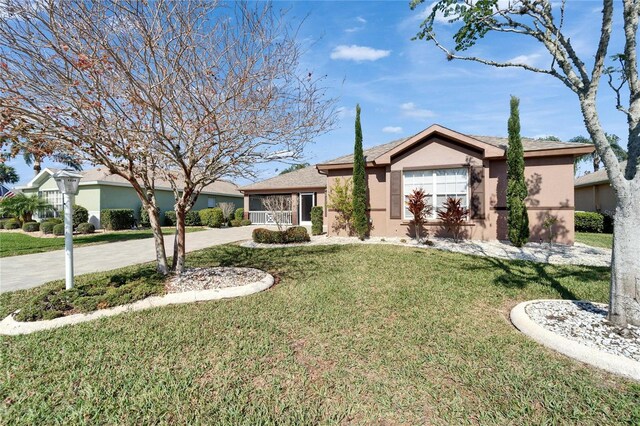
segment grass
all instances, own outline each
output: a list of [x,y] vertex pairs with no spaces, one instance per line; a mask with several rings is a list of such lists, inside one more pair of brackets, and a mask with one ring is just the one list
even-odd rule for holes
[[[63,249],[64,247],[64,237],[39,237],[17,232],[0,232],[0,257],[4,257],[37,253]],[[142,229],[140,230],[134,230],[103,232],[92,234],[74,236],[74,245],[81,245],[98,244],[150,238],[153,236],[151,229]],[[187,227],[186,232],[196,232],[206,229],[205,227]],[[163,234],[172,234],[174,231],[174,227],[163,227]]]
[[[243,298],[154,309],[24,336],[1,337],[0,413],[5,424],[196,424],[203,423],[259,425],[280,424],[636,424],[640,421],[640,385],[583,365],[550,351],[515,330],[508,320],[508,310],[519,301],[537,298],[573,298],[607,302],[609,272],[607,268],[545,265],[521,261],[507,261],[404,247],[363,245],[302,247],[282,249],[254,250],[227,245],[188,254],[188,265],[251,266],[269,270],[279,282],[269,291]],[[59,282],[41,288],[0,295],[2,316],[50,288],[63,285]]]
[[578,242],[595,247],[598,247],[611,249],[613,242],[613,234],[594,233],[590,233],[576,232],[575,237],[575,241]]

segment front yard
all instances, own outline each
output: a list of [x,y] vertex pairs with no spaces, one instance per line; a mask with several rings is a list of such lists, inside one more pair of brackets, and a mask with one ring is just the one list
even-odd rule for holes
[[[466,423],[493,424],[615,424],[640,422],[640,385],[585,366],[548,350],[516,331],[507,318],[509,309],[519,301],[537,298],[607,300],[609,272],[606,268],[549,265],[469,256],[439,251],[380,245],[324,246],[261,250],[228,245],[189,254],[189,266],[253,266],[271,272],[279,282],[269,291],[244,298],[155,309],[24,336],[2,338],[0,409],[4,423],[36,424],[40,423],[175,424],[199,423],[238,424],[453,424]],[[0,295],[0,312],[2,316],[63,282],[57,282],[40,288]]]
[[575,241],[581,243],[595,247],[598,247],[611,249],[613,242],[613,234],[595,233],[590,233],[576,232],[575,237]]
[[[0,233],[0,257],[4,257],[45,252],[55,250],[59,250],[64,248],[64,236],[55,237],[51,236],[42,237],[29,235],[20,231],[14,232],[4,231]],[[153,235],[151,229],[141,229],[139,230],[134,230],[103,232],[98,231],[94,234],[80,235],[74,236],[74,246],[115,242],[148,238],[152,238]],[[194,232],[206,229],[205,227],[187,227],[186,232]],[[171,234],[175,232],[174,227],[163,227],[163,234]]]

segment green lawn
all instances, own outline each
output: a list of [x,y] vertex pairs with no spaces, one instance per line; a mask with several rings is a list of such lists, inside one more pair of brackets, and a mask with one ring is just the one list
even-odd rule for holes
[[613,234],[593,233],[586,233],[576,232],[575,237],[575,241],[591,246],[611,249],[613,241]]
[[[277,276],[277,284],[266,292],[242,298],[154,309],[24,336],[1,338],[0,414],[4,424],[262,424],[638,424],[640,420],[640,385],[594,369],[550,351],[515,330],[508,320],[508,310],[519,301],[537,298],[569,298],[607,302],[609,271],[605,268],[545,265],[485,258],[404,247],[364,245],[255,250],[229,245],[188,254],[189,265],[236,265],[260,267]],[[21,306],[24,301],[63,283],[59,282],[42,288],[0,295],[1,315]]]
[[[36,253],[62,249],[64,248],[64,237],[38,237],[16,232],[0,232],[0,257],[12,256]],[[138,230],[116,231],[74,236],[74,245],[79,245],[96,244],[150,238],[153,236],[151,229],[142,229]],[[187,232],[194,232],[206,229],[205,227],[186,227]],[[172,234],[174,231],[174,227],[163,227],[163,234]]]

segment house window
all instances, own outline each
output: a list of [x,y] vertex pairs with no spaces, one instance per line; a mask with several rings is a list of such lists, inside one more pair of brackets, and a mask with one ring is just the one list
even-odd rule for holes
[[208,197],[207,207],[210,208],[212,208],[216,206],[216,201],[215,197]]
[[40,218],[51,216],[56,216],[63,211],[63,196],[61,192],[57,190],[47,190],[38,192],[38,196],[53,207],[54,211],[44,211],[38,212],[37,216]]
[[404,213],[404,219],[408,220],[413,219],[413,215],[410,213],[406,204],[410,193],[415,189],[422,188],[427,195],[426,203],[432,205],[433,209],[432,219],[436,217],[437,211],[441,209],[443,204],[448,197],[460,198],[462,206],[468,208],[468,168],[456,168],[454,169],[420,170],[414,171],[403,171],[403,178],[404,183],[403,190],[405,204]]

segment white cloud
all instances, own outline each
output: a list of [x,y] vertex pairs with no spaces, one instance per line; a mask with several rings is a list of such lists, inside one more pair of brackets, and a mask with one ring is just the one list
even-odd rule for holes
[[351,60],[359,62],[362,61],[374,61],[389,56],[391,52],[390,50],[375,49],[370,47],[354,45],[346,46],[348,45],[338,45],[331,53],[330,58],[336,60]]
[[339,119],[352,118],[356,116],[356,112],[355,108],[350,108],[343,106],[341,106],[336,109],[336,111]]
[[345,32],[350,33],[356,32],[363,29],[363,27],[351,27],[353,28],[348,28],[344,30]]
[[402,133],[403,130],[402,127],[387,126],[382,129],[382,132],[387,133],[396,133],[394,134]]
[[360,16],[356,17],[356,20],[361,23],[363,24],[367,23],[367,20]]
[[531,66],[535,66],[535,65],[537,61],[541,56],[540,54],[531,54],[527,55],[520,55],[510,59],[507,62],[518,64],[523,64]]
[[434,112],[430,110],[418,108],[413,102],[408,102],[401,105],[401,109],[405,116],[422,119],[431,118],[435,116]]

